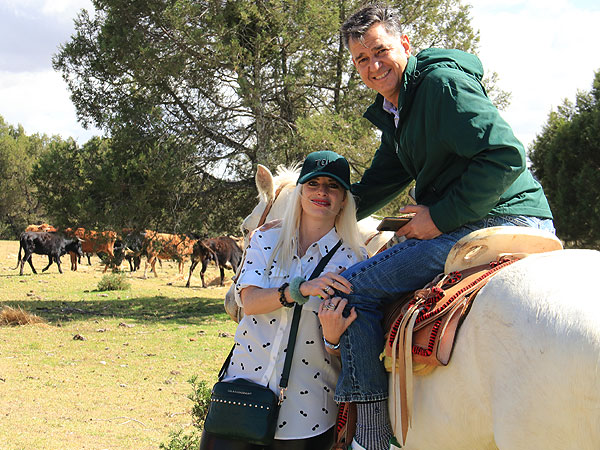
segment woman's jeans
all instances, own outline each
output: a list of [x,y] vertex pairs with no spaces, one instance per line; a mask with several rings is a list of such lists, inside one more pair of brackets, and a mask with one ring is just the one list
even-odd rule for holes
[[526,226],[545,230],[554,233],[553,220],[526,216],[494,216],[464,226],[451,232],[430,240],[409,239],[347,269],[341,274],[352,283],[353,292],[346,296],[348,300],[347,310],[355,306],[358,316],[341,337],[340,344],[342,363],[342,370],[336,389],[335,400],[339,402],[364,402],[384,400],[388,397],[388,380],[382,363],[379,358],[384,342],[384,332],[382,328],[382,306],[394,301],[405,293],[422,288],[438,274],[443,272],[446,259],[453,245],[464,236],[478,229],[495,226]]

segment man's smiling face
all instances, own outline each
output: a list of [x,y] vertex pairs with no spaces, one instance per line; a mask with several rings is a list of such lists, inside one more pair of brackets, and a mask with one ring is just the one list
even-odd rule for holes
[[402,78],[410,53],[410,44],[407,35],[398,36],[388,33],[382,24],[376,22],[364,35],[362,41],[351,39],[349,43],[349,49],[354,63],[364,83],[370,88],[381,94],[397,107],[398,97],[402,83]]

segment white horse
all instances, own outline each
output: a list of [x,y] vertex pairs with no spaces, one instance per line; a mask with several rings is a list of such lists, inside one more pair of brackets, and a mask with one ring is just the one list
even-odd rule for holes
[[560,250],[530,256],[502,270],[479,293],[459,332],[450,363],[424,376],[414,375],[412,427],[408,431],[405,450],[433,449],[497,449],[504,450],[549,449],[600,450],[600,293],[593,282],[600,266],[600,252],[589,250]]
[[[259,202],[253,210],[243,221],[241,227],[244,237],[244,248],[248,245],[250,232],[269,221],[282,218],[291,194],[296,186],[296,182],[299,176],[299,167],[288,168],[279,166],[274,177],[269,169],[259,164],[255,176],[255,180],[258,193]],[[358,222],[359,231],[370,257],[383,247],[394,236],[394,232],[380,232],[376,230],[380,221],[372,217],[368,217]],[[235,321],[240,321],[242,313],[235,302],[233,292],[233,284],[225,296],[225,308],[228,313]]]
[[[598,275],[600,266],[600,252],[589,250],[561,250],[530,256],[511,265],[499,273],[480,291],[458,334],[450,363],[425,375],[414,374],[412,420],[403,450],[600,450],[600,291],[594,281]],[[243,226],[247,231],[255,228],[264,209],[280,183],[267,171],[256,178],[262,200],[251,215],[244,220]],[[280,217],[286,201],[276,200],[265,220]],[[271,196],[265,194],[262,177],[272,180]],[[278,197],[285,196],[285,186]]]

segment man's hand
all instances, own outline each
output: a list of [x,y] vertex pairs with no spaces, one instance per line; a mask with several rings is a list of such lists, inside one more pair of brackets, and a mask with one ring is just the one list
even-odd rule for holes
[[427,206],[419,205],[409,205],[402,208],[400,212],[404,214],[409,213],[415,213],[415,215],[410,222],[396,231],[396,235],[400,237],[403,236],[409,239],[418,239],[425,240],[432,239],[442,234],[435,224],[432,220]]

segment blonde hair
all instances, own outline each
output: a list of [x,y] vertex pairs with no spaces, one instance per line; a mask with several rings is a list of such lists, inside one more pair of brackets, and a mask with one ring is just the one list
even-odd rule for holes
[[[277,242],[273,249],[273,251],[267,267],[271,267],[276,256],[278,265],[284,272],[289,272],[293,258],[297,245],[297,234],[299,229],[302,212],[301,199],[302,184],[298,184],[291,194],[288,205],[285,211],[281,224],[281,231]],[[338,235],[345,246],[349,247],[357,256],[359,260],[363,260],[363,252],[364,246],[361,241],[356,216],[356,203],[350,191],[346,190],[346,193],[342,208],[336,217],[334,226]],[[269,272],[267,269],[264,274],[267,276]]]

